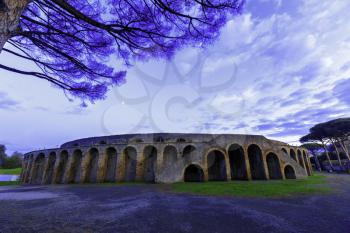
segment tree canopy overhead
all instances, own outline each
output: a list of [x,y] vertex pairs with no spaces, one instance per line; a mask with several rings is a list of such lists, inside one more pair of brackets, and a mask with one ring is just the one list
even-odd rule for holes
[[[92,101],[104,98],[109,86],[122,84],[127,72],[108,64],[108,60],[112,55],[128,64],[133,60],[145,60],[153,58],[170,59],[176,51],[186,46],[204,46],[212,42],[219,34],[220,29],[226,22],[229,16],[240,13],[245,0],[89,0],[0,0],[0,51],[33,61],[40,68],[40,72],[29,71],[18,67],[10,67],[0,63],[0,68],[6,70],[47,80],[65,91],[72,96]],[[2,47],[6,41],[12,46]]]

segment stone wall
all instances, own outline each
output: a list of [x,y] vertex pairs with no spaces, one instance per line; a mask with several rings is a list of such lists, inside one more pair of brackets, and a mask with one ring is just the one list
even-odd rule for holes
[[187,181],[234,180],[255,180],[303,178],[311,174],[311,166],[307,150],[291,146],[285,143],[269,140],[262,136],[252,135],[239,135],[225,134],[221,135],[207,134],[135,134],[133,135],[122,135],[82,139],[66,143],[59,148],[32,152],[25,154],[21,179],[22,183],[36,184],[81,183],[137,181],[167,183]]

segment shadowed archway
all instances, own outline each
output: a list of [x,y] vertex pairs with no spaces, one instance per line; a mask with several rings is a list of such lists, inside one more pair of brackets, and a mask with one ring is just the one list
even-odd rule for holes
[[282,179],[282,175],[281,171],[280,164],[279,160],[276,154],[272,153],[269,153],[266,157],[266,162],[268,167],[269,177],[271,179]]
[[257,146],[257,145],[253,144],[248,147],[248,155],[252,179],[261,180],[266,179],[266,176],[264,166],[261,149]]
[[157,167],[157,149],[153,146],[146,146],[144,150],[144,171],[143,169],[144,175],[144,181],[149,182],[155,182],[155,175]]
[[236,144],[234,144],[229,147],[228,151],[230,168],[231,172],[231,179],[234,180],[246,180],[248,179],[247,175],[245,158],[243,149],[240,145]]
[[124,176],[124,180],[127,181],[135,181],[136,175],[137,157],[137,152],[135,148],[133,147],[127,147],[124,151],[124,169],[125,167]]
[[99,151],[95,148],[91,148],[89,151],[87,156],[88,156],[86,163],[87,169],[86,171],[85,182],[96,183],[97,181],[98,162],[99,158]]
[[288,156],[288,153],[286,149],[284,148],[281,149],[281,150],[284,155],[287,156]]
[[45,155],[42,153],[40,153],[37,157],[34,162],[34,170],[31,184],[41,184],[44,170],[45,162]]
[[106,150],[107,157],[106,166],[106,173],[104,178],[104,182],[115,182],[116,180],[116,173],[118,157],[116,149],[112,147],[111,147]]
[[310,166],[309,165],[307,156],[304,150],[303,152],[303,156],[304,162],[308,176],[311,176]]
[[64,150],[64,151],[61,152],[60,155],[59,163],[57,167],[56,181],[54,182],[59,183],[64,183],[64,176],[67,168],[68,156],[68,152]]
[[70,176],[68,179],[68,183],[79,183],[81,179],[81,173],[82,151],[80,150],[75,150],[73,153],[72,161],[70,169]]
[[200,166],[192,164],[188,166],[187,166],[184,172],[184,181],[187,182],[203,182],[204,180],[204,175],[203,170]]
[[220,151],[218,150],[214,150],[210,152],[209,153],[207,156],[208,176],[208,180],[211,181],[226,181],[227,179],[226,163],[224,154]]
[[297,153],[298,158],[300,166],[304,168],[304,165],[302,155],[300,150],[298,150]]
[[293,160],[297,161],[296,154],[294,150],[295,149],[290,149],[290,156]]
[[24,181],[26,183],[28,183],[30,180],[30,173],[32,169],[34,164],[33,157],[34,157],[32,153],[29,157],[28,168],[25,174]]
[[284,174],[286,179],[296,179],[295,171],[294,170],[292,166],[288,165],[286,166],[285,166],[284,170]]
[[46,174],[46,178],[45,183],[47,184],[51,184],[52,182],[53,175],[55,163],[56,161],[56,154],[55,152],[51,152],[49,155],[47,167]]

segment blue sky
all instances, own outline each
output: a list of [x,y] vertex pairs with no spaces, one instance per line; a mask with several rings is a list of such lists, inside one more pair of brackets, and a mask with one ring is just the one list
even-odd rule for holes
[[[23,152],[38,149],[56,147],[67,141],[83,137],[129,133],[165,132],[230,133],[261,134],[270,138],[296,144],[300,136],[304,135],[313,124],[337,117],[349,116],[350,108],[350,22],[348,18],[350,4],[349,0],[249,0],[243,14],[229,21],[223,29],[220,37],[216,43],[204,50],[188,48],[180,51],[172,61],[152,61],[145,63],[136,63],[129,69],[126,84],[110,91],[106,100],[91,104],[86,108],[81,108],[79,100],[70,102],[62,92],[44,81],[7,72],[0,70],[0,143],[6,144],[10,152],[17,150]],[[0,54],[0,63],[35,71],[35,65],[4,54]],[[118,61],[111,61],[119,70],[121,65]]]

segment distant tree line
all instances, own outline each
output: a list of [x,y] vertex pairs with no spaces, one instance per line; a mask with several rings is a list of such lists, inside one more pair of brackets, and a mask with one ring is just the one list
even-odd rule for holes
[[340,118],[333,120],[317,124],[310,129],[308,134],[300,138],[300,142],[303,143],[303,147],[307,148],[313,156],[313,161],[318,169],[324,168],[323,164],[325,160],[328,165],[332,171],[335,167],[339,167],[343,170],[349,171],[350,167],[349,145],[350,131],[350,118]]
[[22,162],[23,154],[18,152],[14,152],[11,156],[8,156],[6,153],[6,146],[4,145],[0,145],[0,168],[8,169],[21,167],[22,166]]

